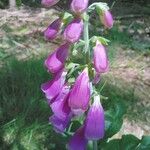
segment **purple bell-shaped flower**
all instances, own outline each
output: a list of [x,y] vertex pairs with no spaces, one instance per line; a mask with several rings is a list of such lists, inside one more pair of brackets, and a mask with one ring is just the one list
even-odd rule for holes
[[98,140],[103,138],[104,136],[105,123],[104,120],[104,111],[102,106],[100,102],[100,96],[95,96],[94,98],[94,102],[90,108],[88,113],[87,116],[85,123],[85,137],[89,140]]
[[83,20],[81,19],[74,19],[65,29],[64,34],[64,38],[67,42],[71,43],[75,43],[75,42],[79,41],[81,34],[83,30]]
[[57,35],[61,25],[61,19],[57,19],[53,22],[52,22],[44,32],[44,35],[47,40],[51,40],[55,39]]
[[71,115],[66,116],[66,117],[61,119],[54,115],[52,115],[49,119],[49,121],[52,125],[54,129],[57,133],[63,133],[68,126],[72,117]]
[[51,80],[41,85],[41,89],[45,94],[45,95],[48,100],[49,105],[55,97],[56,98],[61,91],[64,85],[65,81],[65,77],[67,73],[62,71],[58,72],[60,73],[57,73],[55,77]]
[[54,101],[51,105],[51,108],[53,112],[55,115],[56,116],[60,119],[65,119],[67,115],[68,116],[71,112],[71,110],[69,106],[68,105],[68,99],[69,91],[69,87],[65,85],[62,89],[62,90],[59,95],[58,95]]
[[86,111],[88,107],[90,98],[90,86],[88,73],[88,69],[86,67],[83,72],[80,74],[76,80],[72,89],[69,96],[69,106],[70,106],[72,111],[75,115],[79,115]]
[[68,150],[86,150],[86,148],[88,141],[84,136],[84,127],[80,127],[82,128],[79,128],[70,140],[68,146]]
[[41,3],[42,5],[46,7],[50,7],[54,5],[60,1],[61,0],[42,0]]
[[97,40],[96,45],[94,48],[94,53],[93,51],[94,55],[93,53],[94,56],[93,57],[94,67],[97,73],[103,73],[107,71],[108,69],[108,60],[105,47],[99,42]]
[[72,0],[71,5],[71,10],[77,14],[80,14],[86,11],[86,8],[87,10],[89,0]]
[[69,50],[69,44],[67,43],[62,45],[51,54],[50,54],[46,60],[45,61],[45,65],[51,73],[55,73],[59,72],[63,67],[64,69],[64,64],[68,56]]
[[111,11],[105,10],[107,11],[103,11],[101,15],[100,13],[100,19],[102,23],[105,27],[110,29],[111,28],[113,27],[113,21],[114,23],[112,15],[110,12]]

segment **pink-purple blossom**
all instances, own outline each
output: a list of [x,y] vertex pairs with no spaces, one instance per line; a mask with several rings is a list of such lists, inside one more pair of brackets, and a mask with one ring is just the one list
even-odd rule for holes
[[96,45],[94,48],[93,53],[94,53],[93,56],[94,67],[97,73],[103,73],[107,71],[108,69],[108,60],[106,50],[104,46],[99,42],[97,40]]
[[83,20],[81,19],[75,19],[65,28],[64,33],[64,38],[67,42],[71,43],[75,43],[75,42],[79,41],[81,34],[83,30]]
[[111,28],[113,27],[113,21],[114,23],[112,15],[110,12],[111,11],[105,10],[107,11],[103,11],[101,15],[100,13],[100,19],[102,23],[105,27],[110,29]]
[[61,18],[57,19],[49,25],[47,29],[44,31],[44,35],[47,40],[51,40],[55,39],[57,35],[61,25],[61,19],[59,19]]
[[60,1],[61,0],[42,0],[41,3],[42,5],[46,7],[50,7],[54,5]]
[[103,138],[104,136],[105,123],[104,120],[104,111],[102,106],[100,102],[100,96],[95,96],[94,99],[94,101],[91,107],[90,108],[88,113],[87,116],[85,123],[85,137],[89,140],[98,140]]
[[82,113],[86,111],[88,107],[90,98],[90,86],[88,73],[88,69],[86,68],[85,68],[82,73],[78,76],[75,83],[74,84],[69,96],[69,105],[74,114],[78,114],[77,115]]
[[60,73],[57,73],[53,79],[47,82],[42,84],[41,87],[41,89],[44,93],[47,99],[49,104],[53,101],[54,97],[55,99],[61,91],[64,85],[65,81],[66,77],[65,79],[67,73],[62,71],[58,72]]
[[72,116],[70,115],[66,116],[65,118],[61,118],[61,119],[56,116],[54,115],[56,114],[52,115],[49,119],[49,121],[52,125],[55,131],[59,133],[63,133],[68,126],[70,122]]
[[50,54],[46,60],[45,61],[45,65],[47,68],[51,73],[55,73],[59,72],[63,67],[64,69],[64,65],[66,60],[68,56],[69,50],[69,45],[70,44],[66,43],[62,45],[51,54]]
[[71,5],[71,10],[75,13],[79,14],[85,12],[88,6],[88,4],[89,0],[72,0]]
[[86,150],[87,145],[88,141],[85,137],[84,134],[84,127],[80,127],[75,133],[73,136],[70,140],[68,146],[68,150]]
[[60,119],[65,119],[67,115],[68,116],[70,113],[71,115],[71,110],[69,106],[68,107],[68,103],[69,89],[70,91],[69,86],[65,85],[62,89],[60,93],[56,98],[52,104],[51,103],[51,107],[52,111],[55,115],[56,116]]

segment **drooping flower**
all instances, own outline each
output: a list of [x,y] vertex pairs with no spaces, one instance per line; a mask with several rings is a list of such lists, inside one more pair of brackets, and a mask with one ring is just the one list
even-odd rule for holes
[[62,89],[60,93],[56,98],[54,102],[51,104],[51,108],[56,117],[60,119],[65,119],[67,115],[68,116],[71,112],[71,110],[69,106],[68,105],[68,99],[69,91],[69,87],[65,85]]
[[82,13],[87,9],[89,0],[72,0],[71,5],[71,10],[76,13],[80,13],[78,14]]
[[57,35],[61,25],[61,19],[59,19],[61,18],[57,19],[49,25],[47,29],[44,31],[44,35],[47,40],[51,40],[55,39]]
[[77,115],[82,113],[87,110],[90,98],[90,86],[88,73],[88,69],[86,67],[81,74],[80,74],[76,80],[76,81],[70,93],[69,98],[69,106],[70,106],[73,113]]
[[49,121],[52,125],[54,129],[57,133],[63,133],[68,126],[72,116],[70,115],[66,116],[66,117],[61,119],[54,115],[52,115],[49,119]]
[[100,19],[102,23],[105,27],[110,29],[111,28],[113,27],[113,21],[114,23],[112,15],[109,10],[104,10],[106,11],[102,11],[102,13],[100,15]]
[[41,3],[42,5],[46,7],[50,7],[54,5],[60,1],[61,0],[42,0]]
[[85,123],[85,137],[89,140],[98,140],[103,138],[104,136],[104,130],[105,126],[104,119],[104,111],[102,106],[100,102],[100,96],[95,96],[94,98],[94,102],[90,108],[88,113],[87,116]]
[[66,28],[64,32],[64,39],[70,43],[74,43],[78,41],[79,41],[81,34],[83,30],[83,20],[79,19],[74,19]]
[[108,69],[108,60],[105,47],[99,42],[97,40],[96,45],[94,48],[94,53],[93,51],[94,55],[93,57],[94,67],[97,73],[103,73],[107,71]]
[[82,128],[79,128],[70,140],[68,146],[68,150],[86,150],[86,148],[88,141],[84,136],[84,127],[80,127]]
[[51,73],[55,73],[59,72],[63,67],[64,69],[64,64],[68,56],[69,50],[69,44],[66,43],[62,45],[51,54],[50,54],[46,60],[45,61],[45,65]]
[[45,94],[45,95],[48,100],[49,105],[53,99],[56,98],[62,89],[62,88],[64,85],[65,81],[65,77],[67,73],[62,71],[58,72],[60,73],[57,73],[55,77],[51,80],[41,85],[41,89]]

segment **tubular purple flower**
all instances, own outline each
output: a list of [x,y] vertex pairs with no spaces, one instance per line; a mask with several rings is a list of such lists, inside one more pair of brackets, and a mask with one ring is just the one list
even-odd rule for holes
[[71,110],[69,106],[68,107],[68,102],[69,88],[68,86],[64,86],[62,89],[62,90],[53,103],[51,104],[51,108],[56,117],[60,119],[65,119],[67,115],[68,116],[71,112]]
[[90,86],[88,73],[88,69],[86,67],[83,72],[80,74],[76,80],[76,81],[69,96],[69,106],[70,106],[72,111],[75,115],[79,115],[87,110],[90,98]]
[[54,129],[57,133],[63,133],[69,124],[69,123],[71,119],[71,115],[66,116],[66,118],[61,119],[54,115],[53,115],[49,118],[49,122],[53,125]]
[[113,27],[113,18],[111,13],[109,12],[111,11],[106,10],[105,12],[104,10],[100,16],[100,19],[102,23],[105,27],[110,29],[111,28]]
[[79,19],[74,19],[66,28],[64,32],[64,38],[67,42],[71,43],[75,43],[75,42],[79,41],[81,34],[83,30],[83,20]]
[[84,127],[82,127],[78,129],[69,142],[68,146],[68,150],[86,150],[86,147],[88,142],[86,138],[84,136]]
[[87,10],[89,0],[72,0],[71,5],[71,10],[76,13],[79,14],[80,14],[86,11],[86,8]]
[[46,60],[45,61],[45,65],[51,73],[55,73],[59,72],[63,67],[64,69],[64,64],[68,56],[69,50],[69,44],[65,43],[67,44],[62,45],[51,54],[50,54]]
[[103,73],[107,71],[108,69],[108,60],[105,47],[99,42],[97,40],[96,45],[94,48],[94,53],[93,51],[94,55],[93,57],[94,67],[97,73]]
[[85,137],[89,140],[98,140],[103,138],[104,136],[105,123],[104,122],[104,111],[102,106],[100,102],[100,96],[95,96],[94,98],[94,102],[89,110],[85,123]]
[[54,5],[60,1],[61,0],[42,0],[41,3],[42,5],[46,7],[50,7]]
[[61,25],[61,19],[59,19],[61,18],[57,19],[49,25],[49,27],[44,31],[44,35],[47,40],[51,40],[55,39],[57,35]]
[[50,104],[53,99],[56,98],[62,89],[64,85],[65,81],[65,77],[67,73],[62,71],[59,71],[61,72],[57,73],[55,77],[53,77],[55,78],[41,85],[41,89],[45,94],[45,95],[48,100],[49,104]]

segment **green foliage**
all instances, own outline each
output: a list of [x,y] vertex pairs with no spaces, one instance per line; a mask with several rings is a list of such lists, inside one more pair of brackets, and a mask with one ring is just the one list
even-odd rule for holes
[[148,136],[143,136],[141,140],[140,140],[136,137],[130,134],[128,135],[123,135],[121,139],[115,139],[108,141],[110,142],[103,143],[103,145],[100,145],[101,149],[104,150],[113,150],[111,149],[116,150],[149,150],[150,148],[150,137]]
[[6,8],[4,7],[8,5],[8,0],[0,0],[0,8]]

